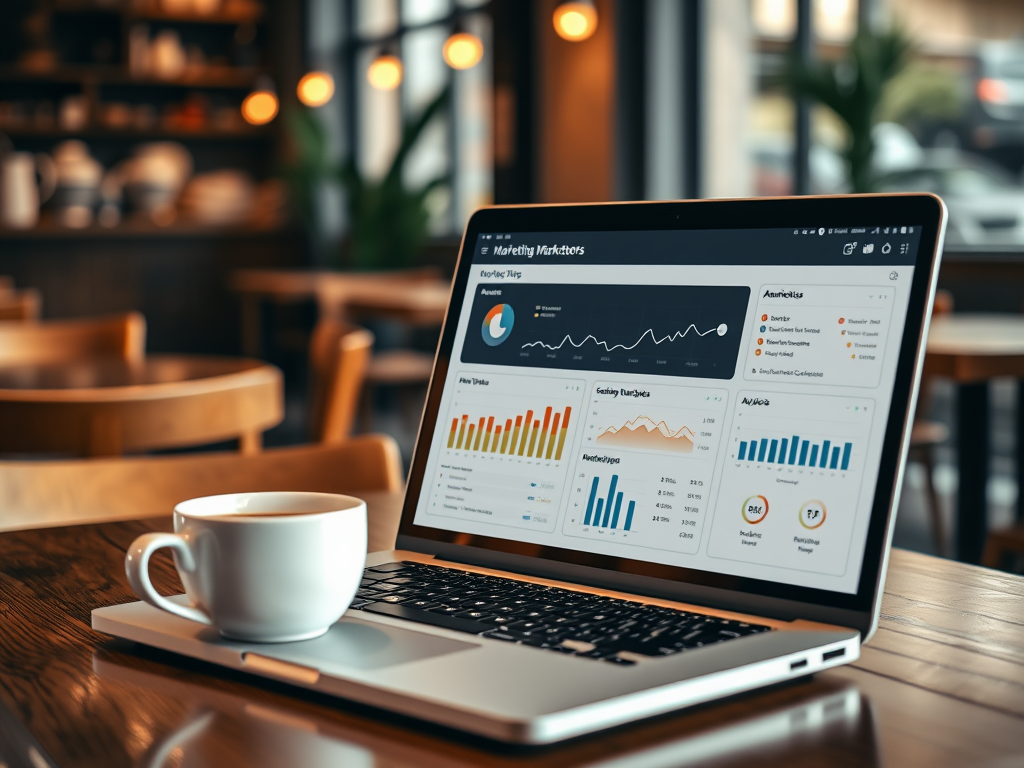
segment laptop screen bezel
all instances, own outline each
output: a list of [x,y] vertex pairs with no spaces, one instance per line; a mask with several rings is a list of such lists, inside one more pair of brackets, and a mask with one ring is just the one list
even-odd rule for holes
[[[763,615],[807,616],[865,628],[863,617],[872,613],[880,585],[890,526],[901,476],[900,465],[905,429],[911,412],[929,303],[934,289],[943,213],[942,201],[930,194],[884,195],[575,205],[499,206],[477,210],[466,226],[453,283],[451,300],[439,342],[437,356],[411,466],[397,542],[398,548],[533,575],[566,579],[596,586],[611,586],[705,604],[725,605],[739,610],[756,607]],[[859,584],[855,595],[762,580],[416,525],[414,520],[445,381],[450,367],[459,317],[462,313],[477,235],[487,232],[567,232],[742,229],[833,227],[896,221],[922,226],[908,306]]]

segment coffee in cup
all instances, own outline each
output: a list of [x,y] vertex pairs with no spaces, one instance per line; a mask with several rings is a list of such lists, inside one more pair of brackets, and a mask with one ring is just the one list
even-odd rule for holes
[[[367,542],[366,505],[359,499],[341,495],[298,492],[235,493],[194,499],[176,505],[173,516],[174,533],[150,533],[137,538],[126,555],[126,572],[134,592],[147,603],[181,617],[216,627],[225,638],[257,642],[288,642],[314,638],[325,633],[349,608],[362,578]],[[148,576],[148,562],[154,551],[163,547],[170,547],[190,605],[182,605],[157,593]]]

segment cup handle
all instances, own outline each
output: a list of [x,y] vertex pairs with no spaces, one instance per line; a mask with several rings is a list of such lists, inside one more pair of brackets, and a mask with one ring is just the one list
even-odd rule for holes
[[150,605],[181,617],[206,625],[213,625],[212,621],[206,613],[196,607],[179,605],[169,600],[157,592],[149,579],[148,568],[150,557],[158,548],[169,547],[177,553],[180,565],[185,571],[194,571],[195,561],[186,539],[178,534],[168,533],[149,533],[139,537],[131,544],[126,555],[125,566],[128,579],[136,595]]

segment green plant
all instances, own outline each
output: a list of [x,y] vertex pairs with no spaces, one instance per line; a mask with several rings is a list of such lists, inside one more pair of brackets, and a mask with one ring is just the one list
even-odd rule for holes
[[830,108],[845,124],[849,132],[849,141],[844,154],[847,161],[852,191],[858,193],[874,191],[874,181],[871,162],[874,151],[872,128],[876,122],[887,84],[906,66],[913,48],[912,40],[900,29],[896,27],[883,32],[860,31],[850,44],[845,58],[837,63],[819,62],[804,63],[795,56],[791,57],[784,78],[795,97],[815,100]]
[[878,119],[883,122],[892,122],[908,124],[927,119],[953,121],[963,113],[966,101],[960,79],[956,73],[933,65],[915,63],[910,65],[891,80],[886,88],[878,113]]
[[287,171],[295,205],[311,232],[316,250],[323,257],[329,249],[319,217],[315,196],[320,185],[338,181],[344,189],[348,213],[347,251],[349,264],[356,269],[398,269],[409,265],[426,239],[430,217],[426,200],[432,192],[448,183],[447,176],[440,176],[415,189],[408,189],[403,179],[405,162],[425,129],[448,103],[450,92],[446,87],[418,115],[403,126],[400,142],[388,171],[379,179],[370,178],[362,173],[353,156],[337,166],[329,160],[327,139],[322,125],[311,109],[292,109],[287,116],[291,137],[296,150],[296,158]]

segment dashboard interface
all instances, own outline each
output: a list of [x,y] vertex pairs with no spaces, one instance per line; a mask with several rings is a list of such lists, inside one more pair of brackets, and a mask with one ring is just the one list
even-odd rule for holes
[[414,520],[417,525],[851,594],[857,591],[920,236],[920,225],[875,226],[629,232],[481,233],[472,247],[473,259]]

